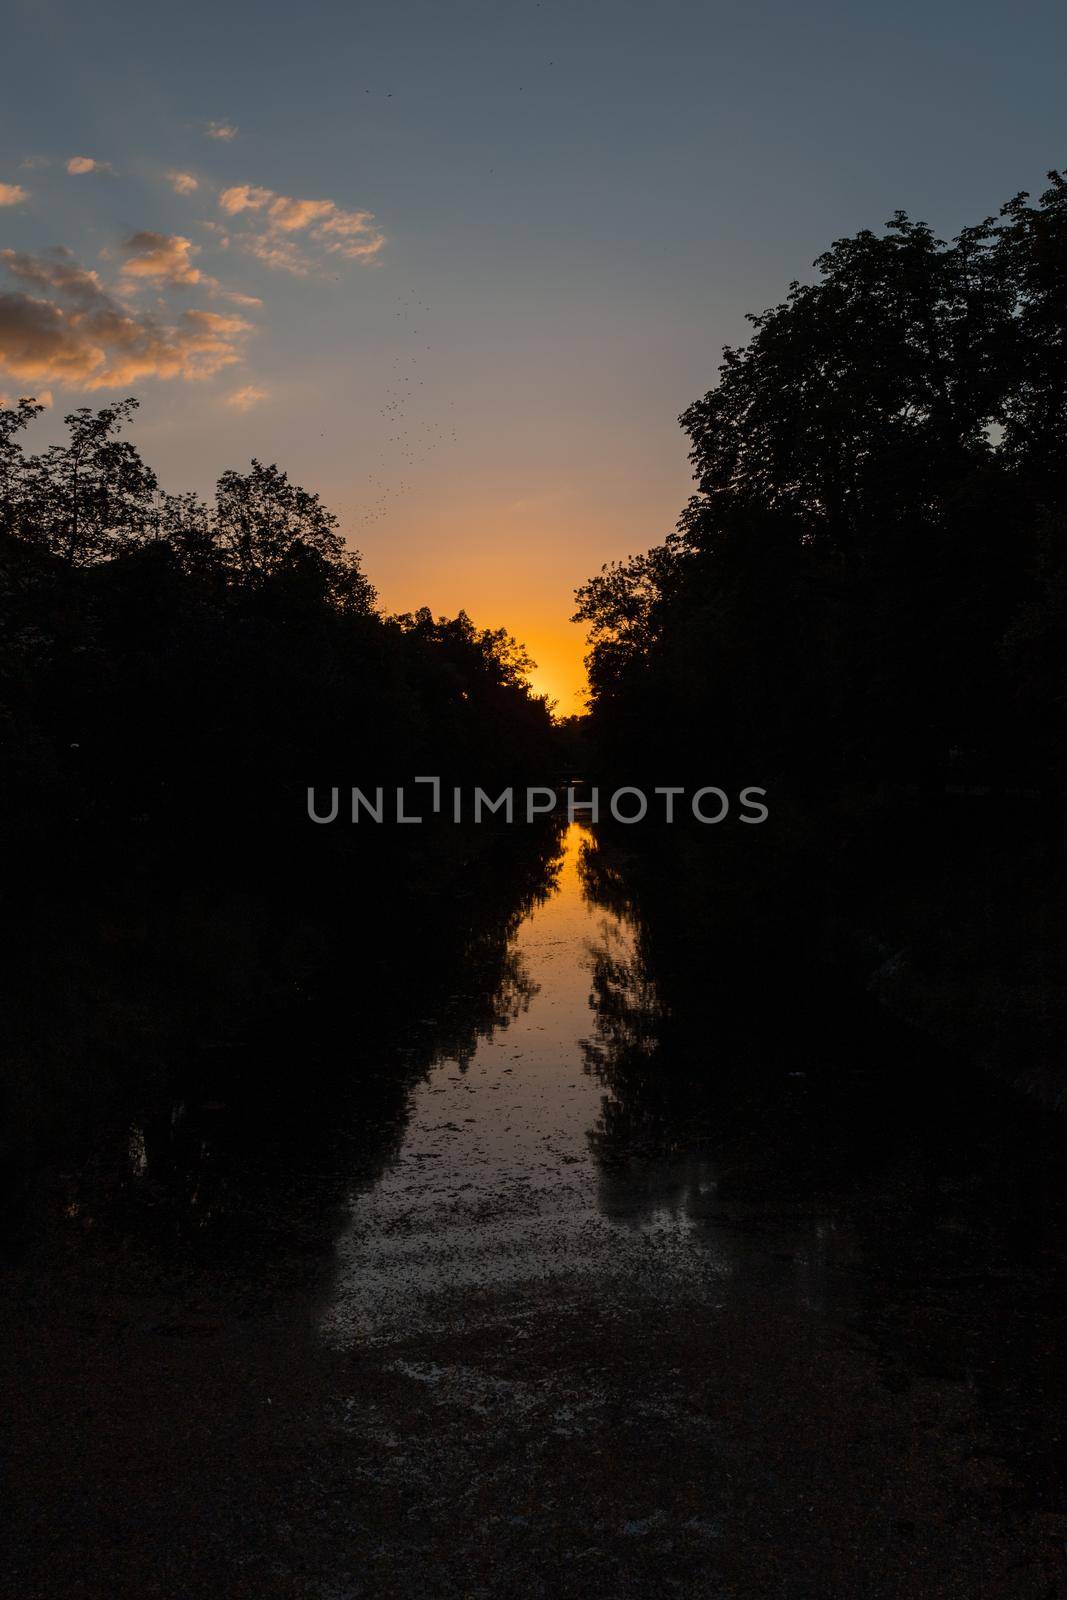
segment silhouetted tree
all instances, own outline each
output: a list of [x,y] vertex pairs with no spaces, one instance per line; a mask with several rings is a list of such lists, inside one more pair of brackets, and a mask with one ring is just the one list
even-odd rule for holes
[[[221,550],[243,580],[255,583],[298,565],[306,551],[332,563],[340,563],[345,552],[336,517],[323,505],[319,497],[291,483],[286,474],[273,465],[265,466],[255,459],[248,474],[226,471],[219,480],[216,493],[216,523]],[[373,604],[373,588],[364,580],[362,610]],[[354,577],[354,569],[348,564],[344,570]]]
[[27,399],[0,414],[0,711],[9,802],[0,819],[8,834],[57,838],[66,822],[88,841],[96,829],[137,827],[139,839],[161,838],[168,828],[197,831],[199,849],[225,849],[228,836],[203,818],[204,795],[220,798],[251,827],[301,829],[306,786],[318,782],[390,783],[424,771],[461,772],[465,781],[552,770],[550,714],[527,680],[531,661],[506,630],[478,629],[469,618],[383,617],[358,553],[347,548],[333,513],[276,466],[253,461],[249,473],[225,472],[212,505],[193,494],[164,494],[132,444],[117,435],[136,409],[134,400],[68,416],[69,441],[34,456],[21,450],[21,433],[42,408]]
[[25,513],[27,494],[24,478],[25,470],[25,458],[17,436],[45,408],[32,400],[20,399],[13,408],[0,408],[0,536],[18,534],[20,520]]
[[1051,732],[1056,696],[1037,709],[1058,630],[1067,394],[1067,183],[1057,172],[1036,206],[1023,195],[947,244],[899,212],[881,236],[867,230],[838,242],[817,261],[818,281],[791,285],[786,301],[755,317],[748,345],[726,350],[718,385],[684,413],[697,489],[664,546],[603,571],[579,591],[577,617],[590,628],[594,725],[607,760],[617,766],[699,767],[804,784],[942,783],[955,771],[986,782],[1056,783],[1063,768],[1062,733]]
[[151,535],[158,484],[154,473],[145,465],[133,444],[116,436],[139,405],[132,398],[94,412],[83,407],[64,418],[70,435],[66,445],[54,445],[41,456],[30,458],[23,467],[21,535],[42,541],[53,551],[77,566],[98,560]]

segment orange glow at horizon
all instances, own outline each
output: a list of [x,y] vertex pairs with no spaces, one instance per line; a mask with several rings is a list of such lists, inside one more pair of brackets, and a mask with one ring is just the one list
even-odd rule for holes
[[[411,612],[426,604],[436,617],[466,611],[478,628],[505,628],[536,663],[529,676],[534,691],[550,699],[557,718],[585,713],[589,690],[584,661],[589,648],[584,625],[570,622],[575,608],[574,591],[607,561],[627,553],[626,535],[602,509],[598,514],[581,504],[552,507],[557,516],[529,516],[525,505],[512,503],[500,507],[486,503],[463,506],[414,505],[392,519],[388,538],[372,535],[359,541],[365,570],[378,587],[381,603],[389,611]],[[642,547],[631,537],[628,548]]]
[[525,494],[519,497],[480,475],[435,485],[436,494],[416,494],[393,510],[386,527],[351,531],[351,541],[360,547],[366,572],[378,588],[381,602],[388,611],[412,612],[425,604],[436,617],[466,611],[478,628],[505,628],[537,663],[529,677],[534,690],[552,700],[557,718],[584,713],[589,692],[585,661],[589,649],[586,626],[569,621],[576,609],[575,592],[607,563],[625,558],[658,541],[673,519],[668,508],[679,503],[680,491],[649,474],[638,486],[601,468],[582,481],[573,474],[554,473],[550,485],[531,483],[528,468]]
[[384,603],[386,611],[412,611],[425,602],[435,615],[454,615],[461,609],[466,610],[478,628],[504,628],[522,645],[535,664],[528,676],[534,693],[548,697],[555,717],[562,717],[585,713],[589,689],[584,660],[588,648],[584,629],[547,609],[523,607],[520,596],[512,594],[490,596],[483,594],[469,595],[455,603],[440,598],[431,585],[420,583],[419,593],[428,597],[412,604]]
[[536,664],[528,676],[536,693],[543,694],[556,703],[553,709],[557,718],[585,712],[589,690],[583,659],[587,649],[580,627],[571,624],[568,634],[558,634],[549,627],[542,631],[536,625],[526,630],[526,637],[516,634]]

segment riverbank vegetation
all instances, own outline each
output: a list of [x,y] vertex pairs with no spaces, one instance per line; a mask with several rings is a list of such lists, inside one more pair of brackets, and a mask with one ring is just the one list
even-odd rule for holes
[[[41,408],[27,399],[0,411],[0,833],[5,862],[1,937],[8,980],[0,1007],[1,1089],[8,1177],[98,1142],[95,1130],[112,1118],[121,1131],[131,1116],[159,1142],[176,1102],[226,1101],[292,1130],[304,1120],[323,1130],[334,1100],[365,1081],[377,1054],[432,1016],[434,1046],[462,1054],[494,1019],[485,1007],[513,1002],[507,942],[520,914],[550,880],[559,828],[550,818],[531,831],[445,826],[321,829],[307,821],[309,785],[390,785],[426,773],[487,786],[553,780],[556,753],[549,705],[528,684],[529,658],[505,629],[478,627],[468,616],[388,615],[326,506],[273,465],[222,474],[214,500],[166,492],[123,431],[137,408],[132,400],[67,417],[67,440],[34,455],[24,445]],[[413,1040],[404,1059],[425,1063],[430,1046]],[[308,1062],[313,1096],[295,1062]]]
[[1057,1093],[1056,1041],[1067,1018],[1062,976],[1067,940],[1063,908],[1067,722],[1067,181],[1055,171],[1039,200],[1021,194],[947,243],[901,212],[881,232],[840,239],[817,261],[815,282],[792,284],[783,302],[755,316],[747,345],[726,350],[717,385],[682,414],[696,485],[673,533],[652,550],[604,569],[579,591],[577,619],[590,627],[591,733],[600,767],[627,781],[764,785],[774,826],[745,841],[742,870],[706,840],[674,839],[671,850],[723,905],[766,928],[782,923],[829,959],[855,961],[886,1000],[968,1049],[994,1056]]
[[55,857],[115,852],[186,853],[227,860],[257,844],[278,859],[306,843],[306,791],[309,784],[397,782],[423,772],[486,782],[543,779],[553,768],[551,709],[528,684],[530,660],[506,630],[479,627],[467,616],[387,615],[377,606],[373,586],[323,502],[273,465],[223,473],[211,504],[192,493],[167,494],[122,431],[136,410],[134,400],[68,416],[68,440],[33,456],[22,448],[25,430],[42,409],[28,399],[0,412],[0,724],[3,732],[4,848]]

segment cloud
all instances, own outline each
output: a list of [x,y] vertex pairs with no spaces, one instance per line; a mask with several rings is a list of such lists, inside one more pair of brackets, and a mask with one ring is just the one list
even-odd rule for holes
[[246,185],[229,187],[219,195],[219,206],[227,215],[233,215],[248,209],[257,210],[263,208],[274,197],[272,190]]
[[338,210],[330,200],[303,200],[279,196],[271,201],[267,209],[269,219],[272,226],[284,232],[300,231],[323,219],[327,219]]
[[[37,390],[35,395],[25,398],[31,398],[39,405],[46,409],[51,409],[54,403],[53,392],[49,389]],[[0,409],[13,409],[17,403],[18,397],[4,393],[0,393]]]
[[137,287],[136,280],[154,287],[182,288],[195,286],[208,291],[233,304],[250,308],[260,308],[264,302],[258,297],[222,288],[217,280],[194,265],[192,258],[199,253],[200,247],[184,236],[141,231],[129,238],[122,247],[127,257],[120,274],[124,287]]
[[142,279],[158,285],[185,287],[200,284],[214,288],[214,280],[206,277],[192,262],[191,257],[199,252],[199,247],[183,236],[165,234],[149,231],[141,231],[131,236],[122,247],[128,258],[120,270],[125,279]]
[[70,251],[63,247],[58,247],[46,255],[38,256],[9,249],[0,250],[0,258],[9,274],[36,290],[43,291],[53,290],[82,307],[88,308],[98,303],[106,294],[98,274],[79,265]]
[[347,211],[327,199],[300,199],[277,194],[268,188],[239,184],[221,192],[218,205],[228,217],[251,211],[262,225],[234,236],[243,247],[267,265],[305,276],[313,269],[313,263],[292,236],[299,234],[304,236],[300,243],[312,242],[328,255],[359,261],[372,260],[384,247],[385,238],[372,213],[365,210]]
[[384,235],[376,224],[373,213],[367,211],[347,212],[335,208],[317,229],[312,229],[312,236],[325,244],[327,251],[349,259],[370,259],[379,253],[385,242]]
[[307,276],[313,270],[313,263],[291,242],[273,235],[250,232],[237,236],[240,245],[257,259],[274,269],[287,271],[295,276]]
[[212,139],[227,142],[231,141],[236,137],[238,130],[236,126],[226,121],[212,121],[207,123],[204,129],[206,136]]
[[6,207],[20,204],[28,199],[28,192],[20,185],[0,182],[0,207]]
[[0,257],[9,274],[28,289],[0,292],[0,370],[21,381],[49,381],[91,390],[125,386],[143,377],[200,381],[241,360],[241,343],[252,327],[243,317],[189,309],[171,323],[124,306],[102,286],[96,273],[82,269],[66,249],[37,257],[5,249]]
[[246,412],[269,398],[269,391],[254,384],[249,384],[231,393],[225,397],[225,404],[238,412]]
[[114,169],[109,162],[103,162],[84,156],[75,156],[68,159],[66,163],[66,171],[71,175],[82,175],[96,172],[101,173],[112,173]]
[[199,187],[199,181],[194,175],[184,172],[175,170],[167,173],[167,179],[175,193],[181,195],[187,195],[196,191]]

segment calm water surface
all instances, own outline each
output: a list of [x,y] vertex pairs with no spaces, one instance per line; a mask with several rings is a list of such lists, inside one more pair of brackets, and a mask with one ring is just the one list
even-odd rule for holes
[[412,1095],[410,1118],[397,1159],[373,1189],[353,1197],[350,1223],[341,1239],[335,1296],[322,1322],[329,1340],[385,1339],[416,1325],[444,1325],[468,1318],[470,1291],[575,1279],[589,1295],[597,1294],[596,1279],[614,1279],[639,1270],[703,1278],[729,1269],[720,1252],[673,1196],[648,1206],[647,1176],[628,1202],[625,1191],[608,1199],[589,1137],[602,1118],[606,1090],[586,1068],[585,1048],[598,1032],[593,1000],[594,960],[634,960],[634,932],[622,919],[589,900],[578,866],[591,835],[577,823],[565,835],[563,860],[554,892],[528,915],[513,940],[527,995],[511,1020],[482,1041],[471,1061],[445,1060],[436,1065]]
[[[573,826],[554,874],[543,861],[489,920],[476,911],[433,1015],[401,1016],[383,999],[381,1062],[360,1057],[332,1126],[323,1084],[300,1055],[300,1030],[283,1037],[268,1096],[256,1059],[225,1088],[205,1077],[172,1109],[126,1126],[111,1161],[63,1177],[61,1215],[0,1302],[12,1423],[6,1434],[17,1593],[42,1597],[243,1600],[621,1600],[1049,1600],[1065,1590],[1063,1140],[1048,1112],[991,1083],[970,1063],[940,1059],[829,980],[708,959],[691,972],[674,899],[643,917],[622,865],[584,828]],[[346,1083],[344,1005],[320,1030],[337,1085]]]

